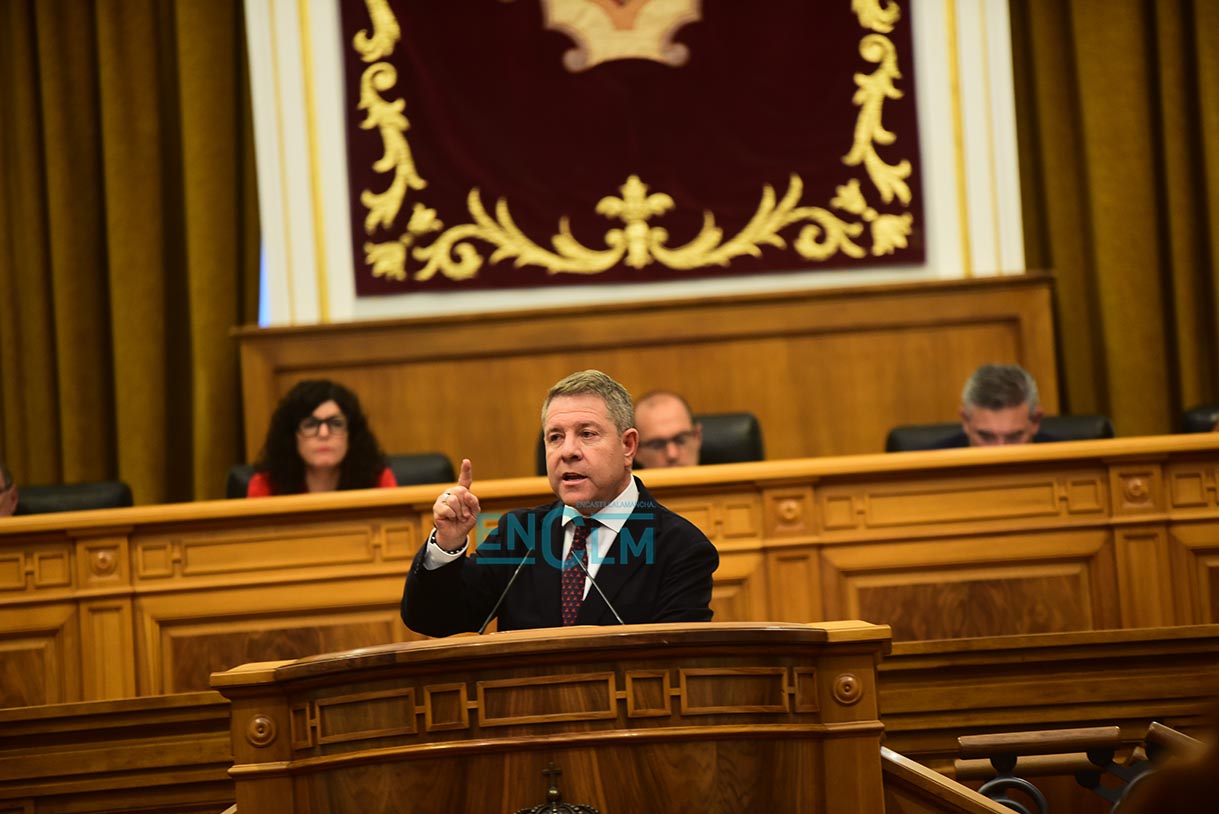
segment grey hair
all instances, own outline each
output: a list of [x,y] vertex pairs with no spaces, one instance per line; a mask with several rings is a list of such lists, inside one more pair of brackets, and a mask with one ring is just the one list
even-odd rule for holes
[[620,435],[634,426],[634,412],[631,396],[624,386],[599,370],[590,369],[570,374],[551,387],[542,406],[542,422],[545,423],[547,411],[552,400],[557,397],[584,395],[595,395],[601,397],[606,405],[609,416]]
[[1035,380],[1026,370],[1015,364],[998,364],[988,363],[977,368],[967,381],[962,393],[962,405],[968,415],[975,407],[990,410],[1005,409],[1027,404],[1030,417],[1035,414],[1038,407],[1038,389]]

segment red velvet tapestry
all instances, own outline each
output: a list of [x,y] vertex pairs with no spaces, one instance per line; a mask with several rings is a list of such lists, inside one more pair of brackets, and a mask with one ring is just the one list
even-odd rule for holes
[[923,262],[924,243],[909,13],[891,0],[342,0],[351,204],[357,295],[649,281]]

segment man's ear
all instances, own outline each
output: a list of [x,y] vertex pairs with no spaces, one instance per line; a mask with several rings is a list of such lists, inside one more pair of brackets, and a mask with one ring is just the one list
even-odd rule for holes
[[693,432],[695,440],[701,445],[702,440],[703,436],[703,426],[700,422],[696,422],[693,427]]
[[623,434],[622,438],[628,460],[633,459],[638,449],[639,437],[638,430],[632,427],[627,429]]
[[967,424],[968,420],[968,414],[966,409],[963,404],[959,406],[958,415],[963,427]]
[[1035,432],[1039,428],[1041,421],[1044,416],[1044,411],[1041,407],[1037,407],[1033,412],[1030,418],[1032,424]]

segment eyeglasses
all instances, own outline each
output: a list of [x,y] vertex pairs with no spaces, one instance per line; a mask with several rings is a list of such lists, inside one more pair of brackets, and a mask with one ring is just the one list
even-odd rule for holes
[[329,434],[334,435],[346,434],[348,427],[347,419],[342,415],[336,415],[321,419],[311,415],[303,419],[297,427],[297,433],[304,437],[313,437],[317,435],[323,425],[328,426]]
[[662,452],[672,443],[681,449],[691,442],[695,435],[694,430],[686,430],[670,438],[659,438],[641,442],[640,446],[650,451],[658,452]]

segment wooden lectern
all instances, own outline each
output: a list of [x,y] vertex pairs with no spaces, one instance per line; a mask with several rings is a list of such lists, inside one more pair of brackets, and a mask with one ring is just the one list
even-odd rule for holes
[[884,807],[875,663],[889,647],[889,627],[850,621],[814,624],[768,623],[666,624],[522,631],[387,645],[290,661],[249,664],[212,675],[211,685],[232,701],[231,727],[238,812],[273,814],[396,812],[505,814],[542,807],[549,798],[610,814],[676,812],[793,811],[834,814],[882,814]]

